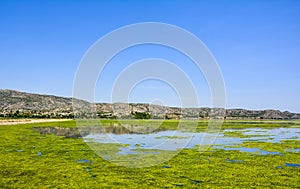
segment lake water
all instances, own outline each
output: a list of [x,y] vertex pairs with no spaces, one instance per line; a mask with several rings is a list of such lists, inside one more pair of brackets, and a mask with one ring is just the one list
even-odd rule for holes
[[[254,147],[245,147],[240,144],[247,142],[263,142],[280,143],[284,140],[300,140],[300,128],[295,127],[275,128],[264,129],[260,128],[230,129],[223,130],[219,133],[203,132],[194,132],[175,130],[164,130],[165,128],[161,128],[153,129],[153,127],[137,126],[126,125],[126,127],[113,124],[109,126],[88,126],[80,128],[80,133],[77,128],[49,127],[37,127],[34,129],[42,134],[53,134],[70,138],[82,138],[91,148],[96,154],[109,161],[122,166],[129,167],[148,167],[165,162],[175,156],[181,149],[192,148],[196,148],[200,151],[207,150],[209,146],[213,150],[221,149],[231,151],[239,151],[256,155],[283,155],[282,152],[265,150]],[[291,153],[300,153],[300,148],[288,148],[284,151]],[[288,162],[283,166],[291,167],[299,167],[298,162]],[[243,163],[242,159],[227,159],[226,161],[230,163]],[[79,159],[77,163],[93,163],[93,161],[86,159]],[[38,153],[37,156],[42,157],[43,153]],[[22,149],[17,152],[23,153]],[[278,169],[283,167],[277,166]]]
[[[228,150],[236,150],[250,153],[254,153],[263,155],[274,154],[281,154],[278,152],[272,152],[263,150],[256,148],[234,147],[245,142],[252,141],[279,143],[283,140],[300,140],[300,128],[275,128],[271,129],[251,128],[244,129],[227,129],[218,134],[207,133],[203,132],[195,133],[185,132],[174,130],[168,130],[145,134],[129,133],[124,134],[120,133],[116,134],[112,133],[97,133],[89,134],[83,137],[86,142],[91,142],[105,144],[123,144],[115,154],[122,155],[143,153],[141,154],[150,153],[160,153],[160,150],[164,150],[175,151],[184,148],[194,148],[200,145],[211,145],[212,148]],[[212,144],[208,143],[205,137],[209,137],[216,138]],[[231,131],[245,136],[241,137],[230,136]],[[287,149],[287,151],[298,153],[300,149]]]

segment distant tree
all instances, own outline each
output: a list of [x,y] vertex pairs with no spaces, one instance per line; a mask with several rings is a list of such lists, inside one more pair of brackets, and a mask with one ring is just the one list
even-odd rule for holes
[[150,119],[151,117],[150,113],[148,112],[134,112],[132,113],[131,113],[135,119]]

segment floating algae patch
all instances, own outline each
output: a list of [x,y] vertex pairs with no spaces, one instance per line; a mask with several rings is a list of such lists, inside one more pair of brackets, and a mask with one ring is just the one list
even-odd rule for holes
[[155,137],[155,139],[180,139],[187,138],[187,136],[159,136]]
[[220,146],[216,146],[213,148],[219,149],[223,149],[227,151],[236,151],[252,153],[262,155],[279,155],[282,153],[278,152],[268,151],[257,148],[240,147],[228,147]]
[[293,148],[295,149],[289,148],[291,149],[286,149],[286,152],[299,153],[300,153],[300,148]]
[[223,135],[225,137],[234,137],[243,138],[247,138],[252,137],[244,134],[243,135],[243,131],[235,130],[228,130],[224,132]]
[[233,163],[244,163],[244,160],[232,159],[226,159],[226,162]]

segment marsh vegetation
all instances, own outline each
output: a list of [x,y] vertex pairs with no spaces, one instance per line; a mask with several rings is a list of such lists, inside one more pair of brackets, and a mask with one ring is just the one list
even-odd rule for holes
[[[19,125],[1,126],[0,169],[1,173],[0,188],[126,188],[197,188],[201,187],[222,188],[236,187],[241,188],[249,187],[260,188],[295,188],[300,187],[299,153],[300,145],[300,124],[296,121],[226,121],[223,126],[221,132],[215,142],[207,151],[199,152],[198,142],[205,130],[208,121],[200,121],[193,133],[177,131],[178,121],[168,120],[161,122],[160,127],[156,127],[158,120],[149,121],[137,120],[125,120],[128,128],[121,128],[117,120],[90,120],[85,122],[88,128],[83,136],[79,134],[75,121],[21,124]],[[125,157],[133,160],[140,157],[146,158],[145,161],[150,161],[159,155],[167,156],[170,154],[175,156],[167,160],[149,167],[137,168],[120,167],[108,158],[112,157]],[[179,142],[186,139],[190,134],[194,136],[185,147],[178,149],[173,144],[171,149],[148,148],[163,141]],[[109,143],[102,141],[104,132],[112,137],[121,137],[122,139],[117,138],[118,143]],[[101,123],[102,129],[91,129],[95,122]],[[189,126],[192,121],[184,121],[184,125]],[[101,155],[97,152],[96,148],[101,149]],[[177,150],[176,154],[171,153]]]

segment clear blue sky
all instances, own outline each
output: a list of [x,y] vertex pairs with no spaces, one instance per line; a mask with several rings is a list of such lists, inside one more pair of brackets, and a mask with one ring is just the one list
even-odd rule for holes
[[[1,0],[0,5],[0,60],[1,64],[0,75],[0,89],[12,89],[29,92],[52,94],[62,96],[71,96],[75,73],[81,59],[87,49],[98,39],[109,32],[123,26],[139,22],[162,22],[176,25],[192,32],[205,43],[214,55],[222,71],[226,87],[228,108],[267,109],[276,109],[300,112],[300,1],[282,0],[265,1],[261,0],[241,1],[236,0],[212,1],[88,1],[81,0],[67,1],[29,1]],[[138,49],[133,53],[134,49],[130,49],[127,55],[120,55],[111,62],[111,69],[102,77],[107,79],[107,86],[117,74],[118,68],[113,62],[129,62],[128,57],[135,56],[133,60],[155,56],[176,62],[189,74],[192,80],[196,74],[187,62],[180,58],[181,55],[169,56],[167,51],[146,46]],[[149,81],[137,87],[132,94],[132,101],[146,101],[155,96],[146,96],[151,92],[146,90],[154,86],[166,91],[161,93],[162,99],[169,100],[168,95],[175,93],[162,83]],[[108,95],[99,87],[99,101],[107,101]],[[206,88],[205,83],[200,82],[196,89],[201,93]],[[207,106],[207,93],[203,92],[202,104]],[[174,101],[164,102],[171,106]],[[151,49],[151,54],[147,48]]]

